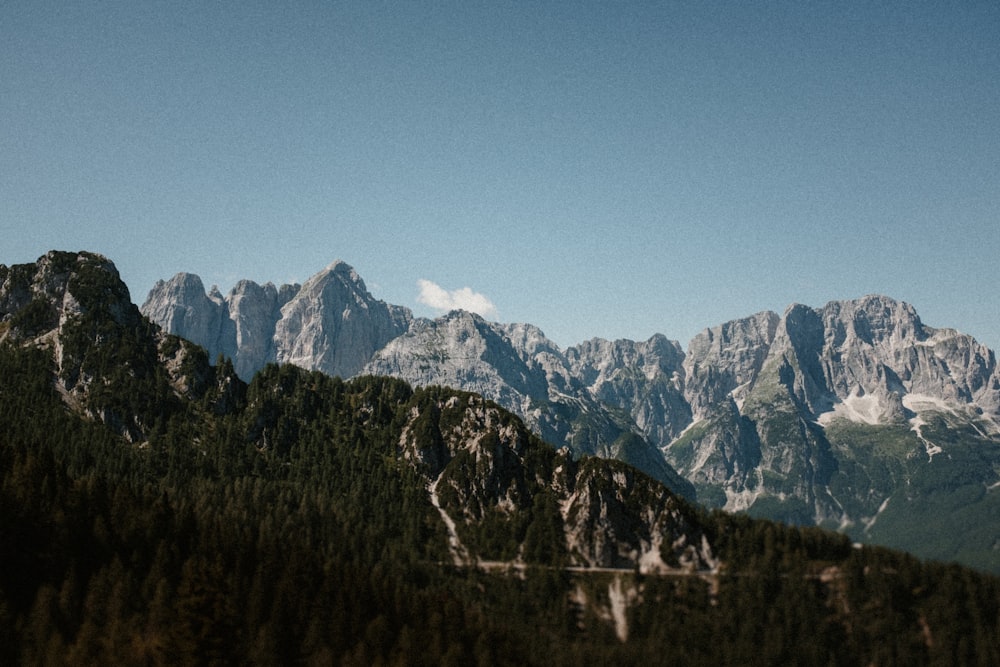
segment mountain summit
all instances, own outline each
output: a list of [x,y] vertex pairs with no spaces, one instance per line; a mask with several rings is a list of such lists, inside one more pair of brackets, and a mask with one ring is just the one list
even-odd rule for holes
[[361,278],[351,266],[338,260],[302,284],[284,285],[277,289],[271,282],[262,286],[252,281],[242,279],[225,297],[215,288],[207,295],[199,276],[180,272],[168,281],[160,281],[154,286],[141,311],[165,329],[205,347],[213,359],[220,354],[232,359],[237,373],[248,380],[268,362],[292,363],[302,367],[344,377],[355,376],[375,351],[406,330],[413,316],[408,309],[385,304],[371,296]]

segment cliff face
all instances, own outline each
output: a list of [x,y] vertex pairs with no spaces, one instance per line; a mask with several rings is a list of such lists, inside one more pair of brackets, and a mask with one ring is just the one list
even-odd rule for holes
[[[924,326],[911,306],[879,295],[856,300],[832,302],[819,309],[793,304],[782,317],[766,314],[708,330],[693,340],[686,360],[687,390],[695,420],[684,434],[663,448],[668,461],[698,488],[700,499],[715,505],[799,523],[817,523],[846,530],[859,539],[872,538],[918,550],[933,526],[949,523],[947,505],[960,496],[973,500],[962,511],[985,519],[995,509],[1000,451],[1000,379],[994,353],[962,333]],[[919,505],[923,525],[914,526],[912,513]]]
[[[554,451],[528,432],[520,421],[481,397],[431,389],[413,409],[399,439],[402,456],[426,476],[432,502],[448,526],[451,553],[456,564],[467,564],[471,553],[494,561],[558,561],[570,566],[625,568],[654,572],[680,568],[704,570],[718,566],[710,544],[691,508],[650,478],[617,462],[588,458],[577,462],[566,449]],[[533,517],[525,531],[515,528],[525,515]],[[523,531],[523,539],[512,538]]]
[[356,272],[343,262],[335,262],[302,285],[285,285],[279,288],[270,283],[262,286],[250,280],[240,281],[226,297],[214,289],[207,295],[199,277],[182,273],[155,285],[141,309],[144,314],[168,331],[205,347],[212,359],[221,354],[232,359],[237,373],[247,380],[268,362],[292,363],[302,367],[344,377],[354,376],[375,351],[406,330],[412,317],[408,309],[388,305],[373,298]]
[[[192,343],[164,333],[140,314],[112,261],[95,253],[52,251],[34,263],[7,267],[0,264],[0,341],[51,351],[55,386],[68,409],[104,423],[131,442],[141,442],[175,410],[184,398],[206,398],[217,406],[233,398],[235,379],[210,367],[202,351]],[[188,314],[174,309],[171,314],[176,321],[196,326],[199,318],[184,319]]]
[[685,387],[684,354],[679,344],[659,334],[644,342],[592,340],[568,349],[567,354],[571,375],[576,378],[593,398],[602,403],[626,412],[642,434],[655,443],[669,442],[678,435],[691,420],[691,406],[684,398]]
[[276,361],[287,363],[341,377],[350,377],[358,373],[375,352],[406,330],[413,317],[408,309],[388,305],[373,298],[354,269],[342,262],[335,262],[322,272],[309,279],[289,302],[283,306],[275,326],[273,340]]
[[697,419],[707,416],[712,409],[729,398],[741,403],[763,365],[776,334],[780,319],[777,314],[767,311],[750,317],[732,321],[703,331],[690,341],[684,363],[684,397],[691,407],[692,416]]

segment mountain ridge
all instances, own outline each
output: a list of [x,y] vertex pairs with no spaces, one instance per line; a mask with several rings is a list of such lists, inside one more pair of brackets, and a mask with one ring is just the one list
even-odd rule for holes
[[[701,510],[630,465],[553,448],[529,431],[519,418],[481,395],[437,386],[415,389],[401,379],[368,375],[347,381],[290,364],[269,363],[246,385],[225,357],[211,367],[205,349],[165,331],[140,314],[109,260],[89,253],[50,253],[32,265],[0,266],[0,559],[0,660],[5,664],[291,664],[656,664],[665,658],[689,665],[743,663],[750,654],[766,663],[845,664],[963,664],[1000,655],[992,620],[1000,594],[1000,580],[966,568],[928,563],[886,549],[854,546],[845,535]],[[673,348],[655,340],[637,357],[628,345],[609,356],[616,361],[645,358],[646,379],[658,377]],[[926,423],[925,437],[938,439],[939,424]],[[471,334],[482,323],[466,318],[461,330]]]
[[[501,324],[458,310],[434,319],[414,318],[408,309],[391,310],[354,283],[328,305],[321,299],[295,301],[315,340],[332,347],[345,340],[335,326],[342,304],[354,300],[359,317],[368,312],[394,313],[379,320],[383,337],[370,336],[352,352],[357,374],[389,374],[420,386],[443,384],[483,394],[519,415],[541,438],[577,453],[627,460],[688,496],[714,506],[795,522],[837,526],[859,540],[870,539],[876,516],[885,525],[885,503],[925,470],[944,465],[938,451],[989,451],[981,469],[966,471],[988,493],[978,501],[993,507],[998,470],[993,453],[1000,441],[1000,376],[993,351],[954,329],[926,327],[911,305],[880,295],[828,302],[821,308],[792,303],[782,315],[769,310],[704,329],[686,347],[657,333],[646,341],[592,339],[563,350],[531,324]],[[935,442],[926,426],[943,420],[949,439],[961,432],[960,443]],[[166,298],[154,288],[142,309],[153,316]],[[318,358],[299,353],[295,363],[319,370]],[[896,448],[865,449],[890,433]],[[294,345],[295,335],[275,339],[275,347]],[[918,540],[909,535],[904,542],[910,548]],[[994,560],[988,548],[980,558]]]

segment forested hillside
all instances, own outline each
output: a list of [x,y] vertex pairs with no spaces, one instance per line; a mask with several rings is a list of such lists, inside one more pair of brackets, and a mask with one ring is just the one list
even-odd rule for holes
[[[596,664],[996,664],[1000,661],[1000,579],[957,566],[921,562],[900,552],[853,547],[844,535],[698,510],[648,477],[616,461],[571,458],[531,436],[517,419],[475,395],[439,388],[415,389],[396,379],[364,377],[348,382],[289,366],[269,366],[244,385],[225,361],[211,367],[203,350],[161,332],[123,305],[118,285],[93,257],[57,256],[41,274],[64,277],[20,295],[0,295],[0,664]],[[656,536],[652,567],[633,550],[648,549]],[[0,274],[0,284],[11,286],[15,268]]]

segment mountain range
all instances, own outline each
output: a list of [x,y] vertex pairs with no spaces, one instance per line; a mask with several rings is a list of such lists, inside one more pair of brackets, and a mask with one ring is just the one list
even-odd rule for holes
[[475,314],[456,310],[436,319],[416,318],[409,309],[375,300],[355,270],[338,260],[301,285],[260,285],[244,279],[225,297],[214,287],[207,293],[199,277],[184,272],[154,285],[140,311],[166,330],[206,347],[211,357],[228,357],[245,380],[269,362],[288,363],[334,376],[391,375],[418,386],[442,385],[477,393],[518,415],[541,438],[574,454],[620,459],[639,468],[677,492],[706,505],[789,522],[836,528],[857,540],[884,543],[934,558],[957,559],[990,569],[1000,565],[1000,467],[1000,373],[994,352],[958,331],[925,326],[911,305],[878,295],[829,303],[819,309],[795,303],[782,314],[763,312],[705,329],[686,346],[658,334],[645,341],[594,339],[563,350],[532,325],[490,322]]
[[[633,466],[546,443],[517,416],[483,395],[439,385],[416,387],[400,379],[366,372],[385,349],[443,331],[428,367],[469,364],[453,351],[475,352],[484,369],[524,390],[535,378],[564,383],[562,404],[533,406],[578,430],[631,423],[619,456],[649,444],[636,419],[610,399],[657,390],[691,412],[668,447],[709,448],[712,432],[739,438],[757,431],[757,470],[768,462],[770,436],[790,421],[789,408],[816,398],[815,388],[795,381],[805,355],[761,358],[752,387],[698,404],[686,397],[689,358],[660,336],[645,344],[593,342],[562,353],[530,326],[491,324],[459,312],[437,321],[417,320],[390,306],[368,303],[359,278],[343,264],[309,284],[320,301],[295,303],[303,289],[242,288],[244,294],[277,295],[262,311],[300,318],[272,330],[313,332],[301,349],[323,351],[326,364],[362,364],[352,380],[290,363],[267,363],[245,383],[225,354],[212,366],[206,348],[168,332],[138,311],[111,261],[90,253],[49,252],[35,263],[0,268],[0,663],[13,664],[616,664],[771,664],[994,664],[1000,656],[996,627],[1000,579],[962,566],[921,562],[905,553],[854,543],[844,534],[704,509]],[[940,468],[917,462],[906,469],[908,501],[946,504],[954,524],[945,537],[967,540],[962,523],[984,507],[971,451],[989,463],[989,416],[939,421],[904,396],[877,443],[867,431],[832,437],[841,416],[798,425],[807,461],[835,460],[828,493],[843,493],[836,476],[852,465],[874,479],[876,466],[906,444],[893,428],[916,433],[921,454]],[[286,354],[284,347],[246,336],[256,323],[244,317],[236,340],[255,340],[265,357]],[[783,324],[765,315],[748,324],[776,346]],[[323,332],[330,323],[358,347],[335,350]],[[356,289],[323,324],[325,304],[346,286]],[[629,367],[647,369],[646,383],[619,377]],[[956,494],[942,493],[941,473],[951,470]],[[207,327],[211,335],[237,328],[232,320]],[[861,399],[822,413],[869,408]],[[541,376],[506,369],[518,359]],[[671,384],[658,384],[659,373],[678,368]],[[406,331],[391,338],[391,323],[408,322]],[[711,489],[698,478],[686,491]],[[776,483],[762,470],[770,498]],[[717,392],[709,382],[691,395]],[[493,349],[504,340],[515,356]],[[369,360],[356,351],[376,346]],[[520,357],[531,341],[537,354]]]

